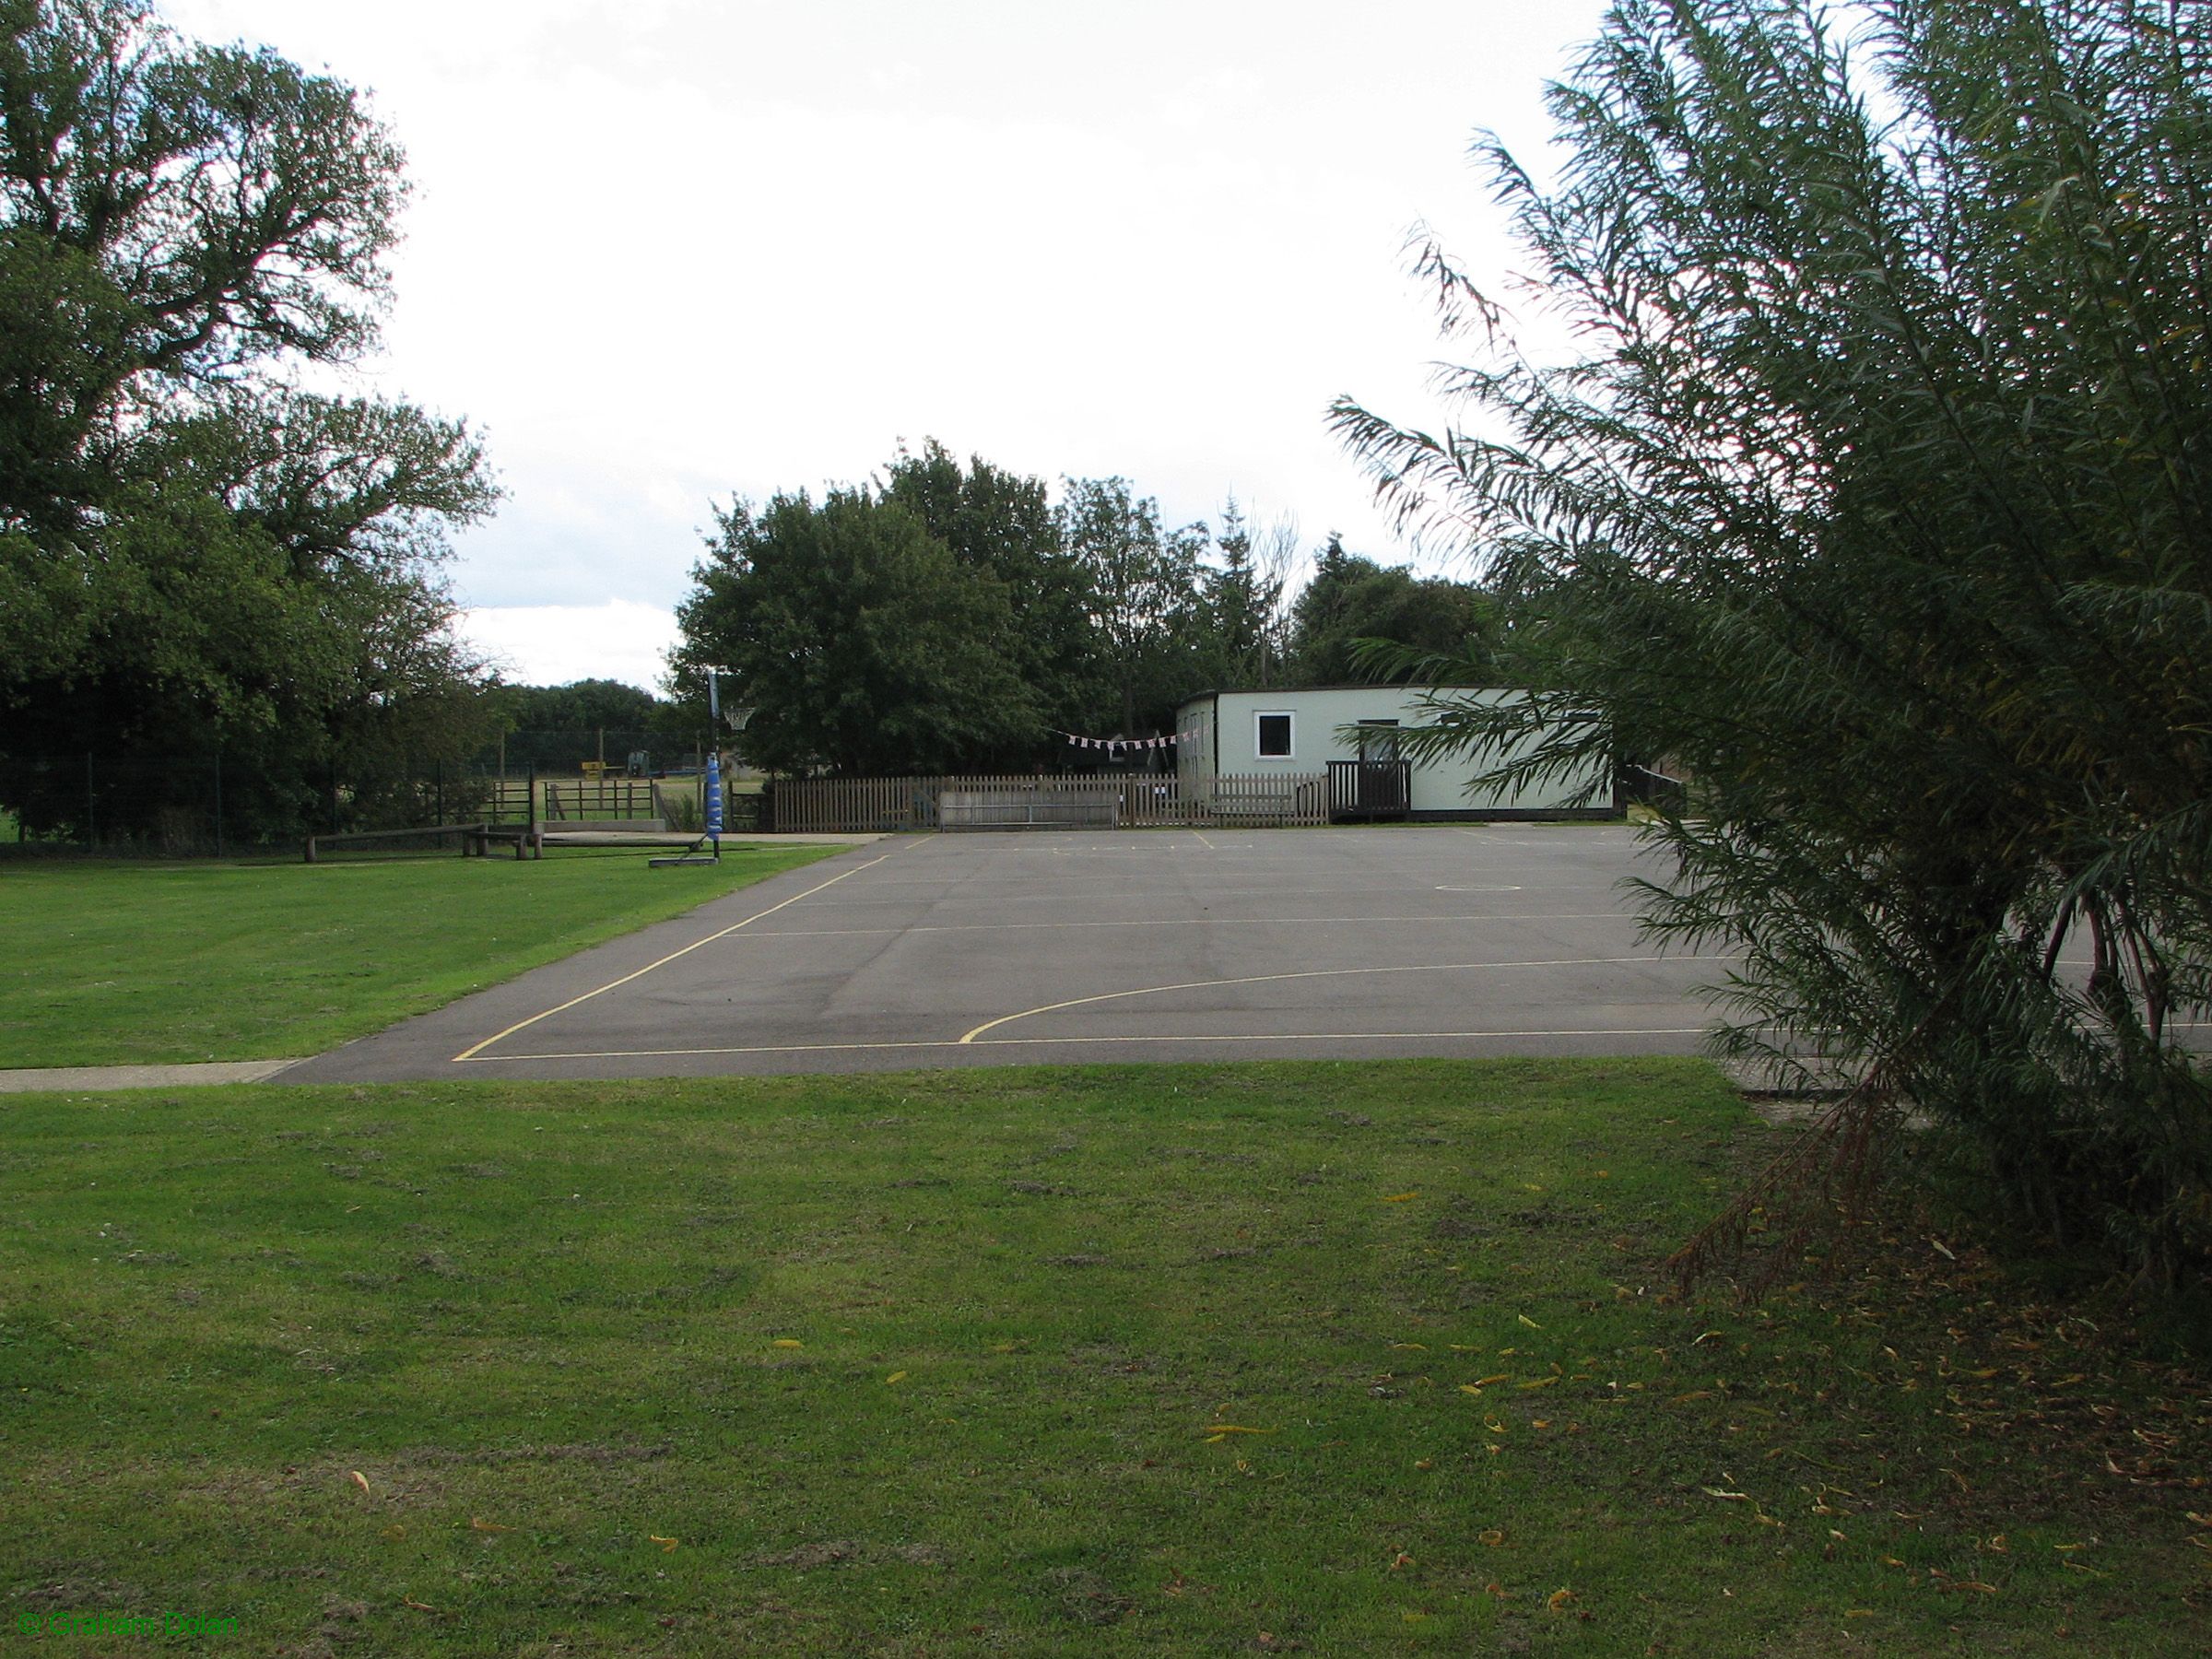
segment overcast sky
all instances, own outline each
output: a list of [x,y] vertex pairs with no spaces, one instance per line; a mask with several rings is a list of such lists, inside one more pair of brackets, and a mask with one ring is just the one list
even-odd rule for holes
[[473,636],[528,683],[606,676],[653,687],[713,502],[864,479],[924,437],[1030,475],[1125,476],[1174,523],[1217,519],[1229,492],[1261,520],[1292,514],[1309,548],[1336,528],[1350,547],[1389,562],[1432,562],[1393,540],[1355,465],[1325,429],[1325,405],[1345,392],[1401,420],[1433,421],[1425,367],[1439,353],[1430,305],[1406,274],[1408,231],[1426,223],[1486,281],[1501,280],[1515,258],[1467,144],[1485,126],[1533,157],[1548,133],[1540,91],[1600,21],[1601,0],[163,0],[171,22],[200,38],[257,41],[362,88],[407,150],[413,189],[385,351],[369,370],[373,385],[480,427],[509,493],[495,519],[461,534],[452,574]]

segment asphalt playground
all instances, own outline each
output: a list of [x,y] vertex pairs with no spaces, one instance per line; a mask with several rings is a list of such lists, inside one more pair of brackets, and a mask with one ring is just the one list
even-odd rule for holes
[[927,1066],[1147,1060],[1683,1053],[1695,1052],[1705,1014],[1695,990],[1726,971],[1724,960],[1660,954],[1640,939],[1622,884],[1638,860],[1633,831],[1618,826],[1487,824],[1334,830],[986,833],[888,838],[784,875],[282,1071],[284,1083],[473,1077],[582,1078],[866,1071]]

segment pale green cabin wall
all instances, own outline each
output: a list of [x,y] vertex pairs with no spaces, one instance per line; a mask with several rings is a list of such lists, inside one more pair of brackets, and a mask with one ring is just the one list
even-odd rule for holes
[[[1178,713],[1178,770],[1187,792],[1203,776],[1322,772],[1328,761],[1358,759],[1358,746],[1339,729],[1363,720],[1395,720],[1406,727],[1429,723],[1429,712],[1419,705],[1425,688],[1378,687],[1210,693],[1185,702]],[[1582,780],[1565,780],[1526,791],[1466,793],[1465,782],[1476,768],[1465,756],[1415,763],[1410,774],[1410,806],[1415,812],[1538,812],[1568,809]],[[1293,715],[1292,754],[1288,759],[1261,759],[1257,752],[1257,714],[1287,712]],[[1456,695],[1500,702],[1517,693],[1488,688],[1443,688]],[[1610,782],[1601,779],[1600,789],[1583,806],[1604,808],[1611,806]]]

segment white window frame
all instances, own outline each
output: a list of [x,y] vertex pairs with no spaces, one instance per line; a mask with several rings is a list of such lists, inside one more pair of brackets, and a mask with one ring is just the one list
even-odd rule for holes
[[[1296,713],[1294,710],[1279,709],[1276,710],[1255,710],[1253,713],[1253,751],[1256,762],[1295,760],[1296,742]],[[1272,718],[1282,718],[1287,724],[1287,747],[1282,754],[1269,754],[1264,751],[1261,722]]]

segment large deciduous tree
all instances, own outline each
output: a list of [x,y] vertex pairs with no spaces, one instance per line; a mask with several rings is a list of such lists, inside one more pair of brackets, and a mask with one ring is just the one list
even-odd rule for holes
[[1720,987],[1722,1050],[1793,1065],[1815,1050],[1869,1080],[1807,1151],[1839,1175],[1880,1141],[1885,1099],[1913,1100],[2020,1221],[2058,1241],[2096,1240],[2163,1283],[2201,1275],[2212,1252],[2212,1100],[2183,1029],[2212,998],[2212,7],[2199,0],[1866,0],[1836,13],[1792,0],[1621,0],[1570,81],[1550,94],[1567,159],[1548,184],[1494,150],[1495,173],[1572,349],[1512,351],[1500,312],[1439,253],[1425,261],[1453,322],[1495,348],[1455,378],[1479,416],[1434,439],[1341,404],[1336,419],[1406,516],[1459,526],[1509,598],[1535,695],[1524,704],[1452,712],[1455,735],[1485,749],[1531,733],[1543,742],[1513,772],[1565,770],[1614,748],[1675,757],[1694,781],[1693,808],[1657,824],[1673,872],[1647,895],[1658,935],[1740,960]]
[[[436,575],[447,526],[487,512],[495,498],[477,441],[465,428],[399,404],[304,391],[300,367],[353,361],[374,346],[403,186],[400,151],[350,88],[265,52],[181,41],[136,0],[0,0],[0,701],[13,753],[224,747],[240,776],[229,810],[272,834],[315,816],[379,753],[461,754],[480,735],[479,669],[446,632],[453,608]],[[66,797],[18,803],[34,823],[66,823]]]
[[1162,532],[1157,501],[1135,494],[1126,479],[1066,479],[1058,512],[1064,544],[1087,576],[1091,618],[1106,666],[1105,683],[1110,697],[1096,715],[1123,735],[1136,736],[1171,728],[1177,702],[1195,689],[1203,673],[1194,646],[1205,628],[1197,573],[1211,535],[1202,524]]
[[918,453],[902,449],[888,470],[882,497],[910,512],[965,566],[993,577],[1004,587],[1008,602],[1009,629],[997,646],[1037,700],[1039,716],[1049,728],[1081,729],[1094,716],[1107,672],[1090,622],[1090,575],[1081,560],[1066,547],[1043,480],[1009,472],[977,455],[964,467],[943,444],[931,438]]
[[908,508],[860,489],[836,488],[818,505],[805,493],[777,495],[758,511],[741,500],[717,514],[719,531],[694,573],[696,590],[677,609],[683,640],[671,663],[676,681],[694,680],[708,665],[728,668],[735,678],[735,695],[756,708],[742,744],[747,759],[778,771],[899,775],[1025,760],[1041,735],[1035,698],[1003,649],[1012,622],[1006,586],[991,574],[962,562]]
[[[1492,605],[1477,586],[1434,577],[1419,578],[1405,568],[1385,566],[1345,550],[1333,534],[1316,560],[1312,576],[1292,606],[1288,647],[1292,683],[1312,686],[1346,683],[1377,677],[1401,681],[1432,677],[1435,664],[1449,662],[1460,684],[1491,685],[1495,673],[1478,649],[1489,618]],[[1376,644],[1401,648],[1387,659],[1361,653]]]

